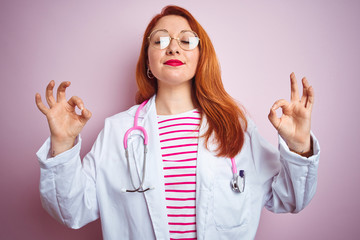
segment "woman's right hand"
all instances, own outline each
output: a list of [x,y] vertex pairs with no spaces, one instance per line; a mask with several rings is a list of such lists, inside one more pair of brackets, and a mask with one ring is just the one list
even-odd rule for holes
[[[76,137],[77,137],[86,123],[91,117],[91,112],[84,108],[83,101],[79,97],[73,96],[67,102],[65,95],[66,88],[70,86],[70,82],[62,82],[57,90],[57,100],[53,97],[53,90],[55,83],[53,79],[48,85],[46,89],[46,99],[50,109],[44,105],[38,92],[35,97],[36,104],[39,109],[47,118],[51,134],[51,153],[53,157],[73,147],[75,142]],[[78,115],[75,111],[75,107],[78,107],[81,111],[81,115]]]

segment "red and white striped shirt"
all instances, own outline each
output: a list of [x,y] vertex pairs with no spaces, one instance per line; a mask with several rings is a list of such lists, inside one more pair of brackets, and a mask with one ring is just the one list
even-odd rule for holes
[[196,207],[195,203],[196,193],[196,165],[198,145],[200,114],[197,110],[192,110],[187,112],[175,115],[158,115],[158,121],[163,168],[165,184],[165,192],[167,213],[170,232],[170,239],[196,239]]

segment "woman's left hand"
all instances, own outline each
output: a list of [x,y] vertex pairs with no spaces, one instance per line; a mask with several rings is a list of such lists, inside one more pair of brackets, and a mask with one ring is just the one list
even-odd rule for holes
[[[302,79],[303,91],[302,97],[300,99],[296,78],[294,73],[291,73],[290,77],[291,83],[291,101],[289,102],[283,99],[276,101],[272,107],[268,116],[270,121],[287,144],[290,150],[300,154],[309,153],[311,150],[311,139],[310,135],[311,123],[311,114],[314,101],[314,91],[305,77]],[[276,114],[276,110],[281,107],[282,109],[282,115],[279,119]]]

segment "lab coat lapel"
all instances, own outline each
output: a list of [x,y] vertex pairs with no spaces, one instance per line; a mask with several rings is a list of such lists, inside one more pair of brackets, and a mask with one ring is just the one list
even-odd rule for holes
[[163,172],[162,159],[160,149],[160,143],[158,129],[155,101],[155,95],[146,105],[144,109],[144,115],[139,121],[141,126],[144,126],[149,136],[146,169],[146,175],[144,183],[144,189],[148,187],[155,188],[144,193],[149,212],[152,222],[156,239],[169,239],[169,231],[166,211],[165,190]]
[[[214,162],[217,158],[205,147],[204,138],[199,138],[198,151],[197,163],[196,178],[196,221],[197,235],[197,239],[204,239],[206,228],[206,223],[208,210],[213,190],[214,182]],[[200,137],[205,133],[207,126],[207,121],[204,115],[203,118],[200,130]]]

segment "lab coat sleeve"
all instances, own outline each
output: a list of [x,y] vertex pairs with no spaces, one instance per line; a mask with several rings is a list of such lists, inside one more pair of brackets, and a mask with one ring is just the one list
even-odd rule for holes
[[309,203],[313,197],[316,191],[317,181],[317,173],[320,154],[320,149],[318,141],[311,131],[311,138],[313,146],[313,155],[308,158],[303,157],[295,153],[290,151],[284,140],[279,135],[279,149],[277,150],[270,144],[262,138],[255,128],[251,135],[251,143],[253,151],[253,155],[259,178],[263,183],[264,191],[264,204],[267,209],[276,213],[283,213],[287,212],[296,213],[305,208]]
[[81,227],[92,221],[96,220],[99,217],[96,193],[96,177],[95,160],[101,148],[101,141],[102,131],[91,150],[82,161],[80,157],[81,137],[79,136],[76,144],[73,148],[54,157],[49,157],[49,152],[51,144],[49,137],[37,153],[40,165],[40,193],[42,205],[47,212],[57,220],[67,226],[76,229]]

